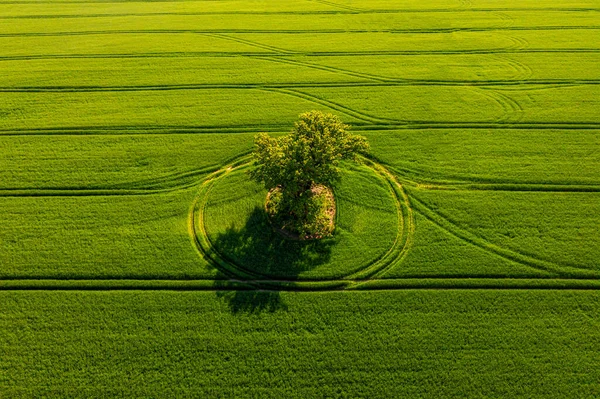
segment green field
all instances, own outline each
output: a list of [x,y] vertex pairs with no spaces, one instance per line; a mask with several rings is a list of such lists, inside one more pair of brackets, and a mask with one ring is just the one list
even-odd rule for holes
[[[429,0],[418,2],[383,0],[173,0],[169,1],[51,0],[0,0],[0,352],[0,397],[433,397],[600,397],[600,6],[596,0]],[[371,155],[359,165],[343,164],[343,182],[335,188],[338,210],[334,237],[311,243],[285,241],[270,229],[263,210],[265,190],[246,175],[254,133],[286,134],[300,113],[315,109],[335,113],[371,142]]]

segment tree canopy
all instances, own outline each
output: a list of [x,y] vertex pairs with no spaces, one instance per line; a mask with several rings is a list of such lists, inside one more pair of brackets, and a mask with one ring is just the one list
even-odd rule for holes
[[265,133],[258,134],[255,138],[254,167],[249,174],[253,179],[264,184],[267,189],[272,190],[277,188],[280,192],[278,208],[293,220],[297,230],[302,231],[302,227],[311,225],[318,212],[311,200],[313,193],[311,189],[317,186],[331,187],[340,179],[341,173],[339,165],[341,160],[355,160],[359,154],[368,152],[369,148],[366,137],[349,133],[349,126],[344,124],[337,116],[317,111],[312,111],[300,115],[291,133],[281,137],[274,138]]
[[256,180],[265,184],[266,189],[281,187],[284,192],[297,195],[309,189],[314,185],[333,186],[340,177],[339,162],[344,159],[355,160],[357,155],[368,151],[369,147],[366,138],[349,132],[349,126],[343,123],[336,115],[324,113],[320,111],[312,111],[300,115],[291,133],[285,136],[274,138],[265,133],[258,134],[255,138],[254,163],[255,167],[250,174]]

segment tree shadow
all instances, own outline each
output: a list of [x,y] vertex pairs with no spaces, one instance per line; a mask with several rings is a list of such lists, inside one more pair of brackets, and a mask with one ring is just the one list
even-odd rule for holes
[[287,306],[282,299],[279,291],[247,290],[237,290],[217,291],[217,297],[225,301],[231,313],[236,314],[244,313],[247,314],[256,314],[264,312],[273,313],[282,310],[287,310]]
[[[263,208],[257,206],[253,209],[245,223],[240,229],[232,225],[215,237],[211,237],[212,245],[224,259],[249,273],[255,274],[262,280],[280,280],[293,281],[298,280],[300,274],[328,262],[331,256],[331,249],[334,243],[334,238],[307,241],[291,240],[274,231]],[[277,285],[271,284],[269,290],[240,290],[228,291],[228,287],[234,288],[237,283],[228,283],[230,276],[225,270],[219,270],[215,286],[218,286],[217,296],[223,299],[227,302],[232,313],[256,313],[264,311],[271,312],[286,309],[279,292],[271,287]]]

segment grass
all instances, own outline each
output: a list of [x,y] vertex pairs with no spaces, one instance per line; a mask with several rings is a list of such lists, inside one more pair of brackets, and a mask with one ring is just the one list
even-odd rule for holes
[[548,185],[581,185],[594,186],[600,184],[600,155],[595,149],[595,143],[600,142],[600,133],[594,129],[527,129],[485,128],[483,129],[435,129],[400,131],[390,131],[367,133],[379,159],[406,179],[424,184],[431,183],[457,182],[518,184],[543,186]]
[[4,148],[0,163],[0,190],[19,189],[77,188],[82,189],[105,188],[175,188],[182,184],[197,182],[229,160],[251,149],[253,134],[228,135],[224,134],[173,134],[121,134],[69,135],[57,134],[10,136],[0,136],[0,148]]
[[567,267],[597,270],[599,266],[597,260],[600,255],[600,226],[597,194],[584,193],[511,192],[483,191],[459,192],[448,191],[428,192],[411,191],[415,198],[422,200],[425,205],[456,225],[500,246]]
[[18,197],[0,198],[0,222],[2,226],[0,233],[3,249],[0,254],[1,276],[8,279],[22,278],[103,279],[203,278],[214,277],[214,272],[198,255],[191,244],[187,230],[189,205],[196,191],[188,189],[180,192],[137,196],[83,194],[79,196]]
[[[594,0],[563,1],[443,0],[401,3],[389,0],[264,1],[260,0],[124,2],[52,0],[0,3],[0,304],[0,397],[166,396],[255,397],[588,397],[600,396],[597,321],[599,299],[600,99],[598,6]],[[261,212],[266,191],[248,180],[243,168],[255,132],[286,133],[300,113],[315,109],[336,113],[371,143],[371,159],[360,167],[345,165],[343,181],[337,189],[337,229],[332,239],[305,245],[274,240]]]
[[598,392],[598,332],[596,316],[600,309],[597,291],[465,291],[425,291],[340,293],[194,292],[0,292],[5,309],[0,315],[3,356],[0,365],[0,388],[10,397],[119,396],[157,397],[166,394],[172,396],[273,397],[350,396],[359,397],[562,397],[569,396],[594,397]]

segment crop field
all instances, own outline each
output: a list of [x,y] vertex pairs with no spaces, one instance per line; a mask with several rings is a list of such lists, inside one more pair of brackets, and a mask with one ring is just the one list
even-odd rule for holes
[[[405,397],[600,397],[600,5],[597,0],[298,0],[0,0],[0,397]],[[285,240],[271,228],[264,212],[265,189],[248,178],[254,134],[264,131],[277,136],[289,132],[299,114],[314,109],[334,113],[370,142],[372,152],[358,164],[343,164],[342,181],[335,188],[337,203],[335,235],[311,242]]]

